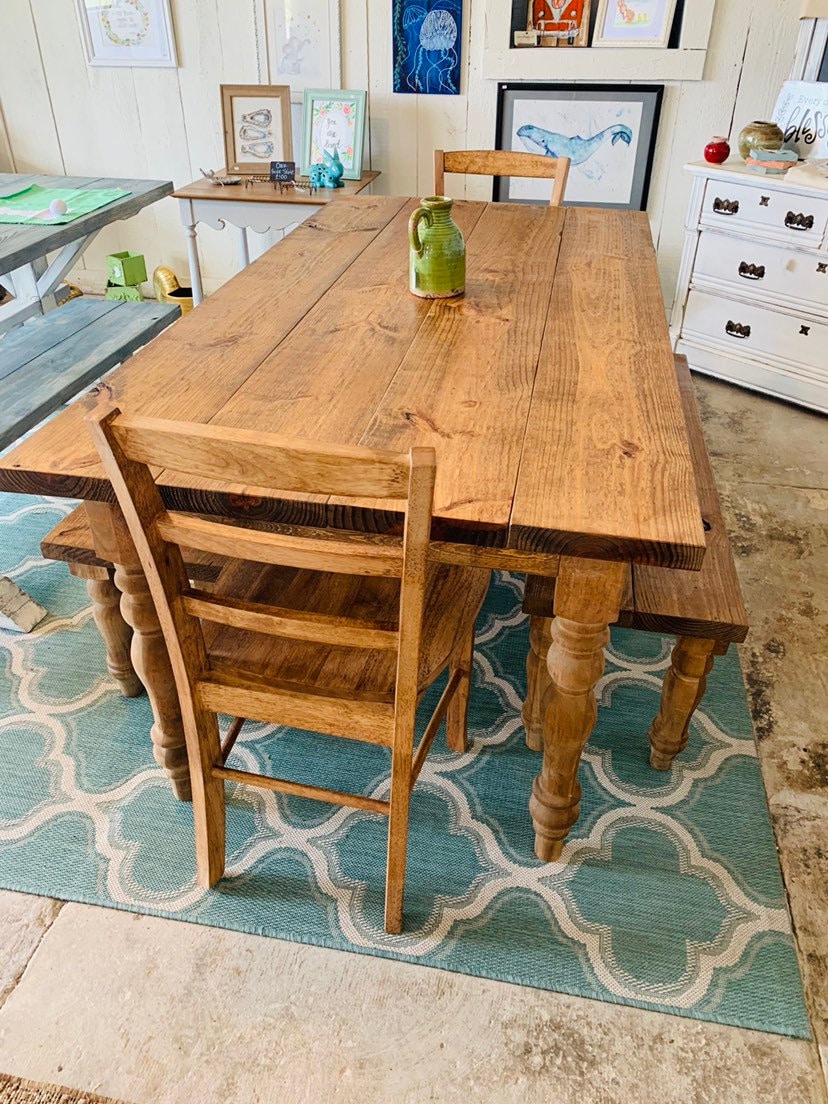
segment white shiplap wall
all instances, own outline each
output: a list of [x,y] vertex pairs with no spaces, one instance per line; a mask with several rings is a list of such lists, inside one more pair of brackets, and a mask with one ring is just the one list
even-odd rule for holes
[[[265,0],[171,0],[180,65],[178,69],[90,69],[85,63],[73,0],[2,0],[3,31],[0,41],[0,161],[19,172],[166,178],[181,186],[198,175],[198,166],[215,167],[223,162],[218,84],[267,81],[266,44],[263,40]],[[671,301],[679,258],[688,187],[680,168],[685,161],[698,158],[709,135],[737,131],[747,120],[767,117],[793,58],[797,25],[791,0],[718,0],[704,81],[667,84],[648,210],[659,254],[666,300]],[[431,189],[433,149],[493,146],[497,85],[481,77],[484,0],[465,0],[462,96],[399,96],[391,93],[391,0],[341,0],[343,86],[370,90],[370,166],[381,171],[380,192],[422,195]],[[90,289],[101,289],[107,253],[119,248],[145,252],[150,269],[164,261],[186,276],[185,248],[174,200],[163,200],[132,220],[104,231],[90,249],[76,281]],[[207,291],[217,286],[235,272],[234,237],[204,229],[201,240]],[[469,180],[467,196],[488,198],[488,182]],[[595,51],[595,80],[603,80],[600,51]],[[692,18],[693,0],[687,0],[687,18]]]

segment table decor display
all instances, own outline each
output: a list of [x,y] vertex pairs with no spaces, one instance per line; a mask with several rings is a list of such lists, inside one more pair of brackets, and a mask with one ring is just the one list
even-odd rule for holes
[[393,92],[398,93],[456,95],[460,94],[460,71],[462,8],[462,0],[393,0],[392,14],[393,32]]
[[83,216],[130,195],[128,190],[121,188],[56,188],[32,184],[0,199],[0,223],[7,224],[55,226],[70,223]]
[[230,173],[251,174],[268,167],[273,159],[290,159],[292,155],[292,138],[290,104],[290,87],[281,85],[262,86],[248,85],[221,85],[222,114],[225,144],[226,167]]
[[463,234],[452,218],[453,199],[442,196],[431,196],[421,200],[420,206],[412,213],[409,223],[410,265],[410,291],[419,298],[436,299],[460,297],[465,294],[466,252]]
[[731,148],[726,137],[720,136],[714,136],[707,144],[704,149],[704,157],[707,162],[713,164],[722,164],[730,157]]
[[83,44],[88,65],[100,67],[178,67],[169,0],[111,0],[105,4],[98,0],[76,0]]
[[267,0],[267,28],[271,77],[291,87],[291,100],[301,103],[305,89],[323,87],[337,87],[341,80],[341,53],[340,0]]
[[[649,85],[530,84],[518,82],[499,85],[497,148],[506,150],[525,151],[550,157],[570,157],[571,164],[566,197],[568,205],[644,210],[646,204],[663,90],[663,86]],[[494,186],[496,200],[525,203],[548,202],[548,187],[544,179],[499,178]]]
[[755,120],[747,124],[741,131],[738,137],[738,147],[740,155],[744,161],[748,160],[754,149],[775,150],[780,150],[785,140],[782,130],[775,122]]
[[593,47],[610,47],[667,48],[670,39],[677,0],[629,0],[600,0],[592,43]]
[[215,170],[205,170],[199,167],[199,170],[205,178],[209,179],[214,184],[218,186],[231,186],[240,184],[243,179],[239,176],[229,176],[220,174]]
[[362,165],[367,93],[363,90],[331,90],[309,89],[304,92],[304,127],[300,170],[302,175],[309,177],[311,166],[323,164],[325,160],[325,152],[332,156],[336,150],[343,167],[343,179],[348,180],[359,180],[362,174]]
[[344,169],[336,147],[331,154],[328,150],[323,150],[323,159],[322,163],[311,165],[309,173],[310,186],[314,188],[323,187],[335,189],[345,186],[342,180]]

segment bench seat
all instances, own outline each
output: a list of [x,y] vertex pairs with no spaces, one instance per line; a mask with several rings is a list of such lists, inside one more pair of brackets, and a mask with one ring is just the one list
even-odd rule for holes
[[82,297],[69,302],[12,330],[0,337],[0,451],[97,380],[102,375],[156,336],[180,315],[179,306],[155,302],[116,302]]

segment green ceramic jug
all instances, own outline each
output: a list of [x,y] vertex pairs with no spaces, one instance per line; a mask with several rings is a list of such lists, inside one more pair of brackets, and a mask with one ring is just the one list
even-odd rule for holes
[[458,297],[464,295],[466,266],[465,245],[462,233],[451,218],[453,199],[441,196],[432,196],[421,199],[421,205],[412,213],[409,223],[410,259],[410,289],[413,294],[426,299]]

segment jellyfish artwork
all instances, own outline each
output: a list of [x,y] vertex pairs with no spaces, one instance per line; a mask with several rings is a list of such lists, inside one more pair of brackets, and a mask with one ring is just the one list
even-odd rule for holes
[[[419,45],[414,58],[413,71],[420,90],[426,92],[454,93],[456,89],[452,74],[459,61],[455,47],[458,36],[458,28],[454,17],[445,9],[434,9],[426,15],[420,30]],[[432,88],[432,81],[436,82],[436,87]]]
[[461,8],[459,0],[441,0],[441,6],[430,7],[429,0],[422,0],[418,3],[407,0],[394,0],[394,90],[400,92],[443,94],[459,94],[459,70],[458,45]]

